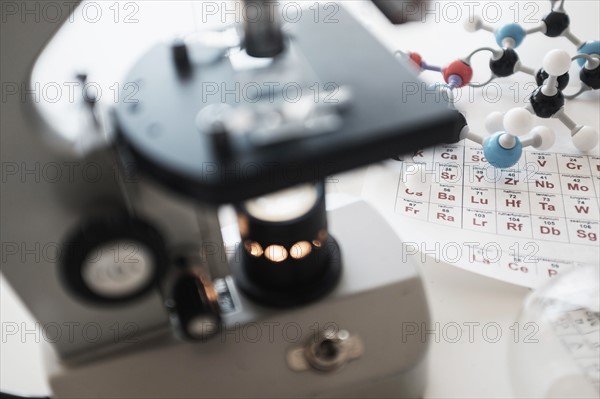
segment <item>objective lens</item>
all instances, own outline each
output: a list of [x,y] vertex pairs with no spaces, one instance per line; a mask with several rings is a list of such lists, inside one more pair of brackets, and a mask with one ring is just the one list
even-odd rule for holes
[[304,185],[282,191],[248,201],[238,206],[238,218],[243,245],[238,262],[232,265],[238,285],[248,296],[264,304],[275,306],[291,306],[313,300],[326,293],[337,283],[341,270],[341,261],[337,244],[327,232],[327,226],[324,183],[313,185]]

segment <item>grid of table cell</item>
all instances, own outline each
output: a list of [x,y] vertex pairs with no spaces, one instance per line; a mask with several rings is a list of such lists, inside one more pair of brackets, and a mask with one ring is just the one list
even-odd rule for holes
[[502,176],[498,173],[497,173],[495,168],[489,166],[481,166],[465,165],[463,176],[463,186],[478,187],[495,188],[497,183]]
[[[396,207],[397,212],[431,222],[471,230],[532,239],[588,245],[598,245],[600,221],[600,156],[559,154],[536,151],[526,151],[515,169],[496,169],[487,164],[481,147],[466,146],[459,144],[441,146],[415,153],[414,159],[419,162],[429,162],[427,169],[432,177],[432,184],[418,193],[408,190],[401,181],[398,192],[399,200]],[[545,272],[550,276],[558,270],[554,265],[547,265]]]
[[461,207],[455,207],[436,204],[431,204],[429,208],[429,221],[432,222],[449,226],[456,227],[462,227],[462,211]]
[[558,163],[556,158],[556,154],[551,153],[535,152],[526,152],[526,170],[533,170],[537,172],[554,173],[558,173]]
[[505,212],[509,212],[526,214],[530,214],[529,207],[529,194],[525,191],[503,190],[496,189],[496,206],[497,210]]
[[496,211],[496,205],[495,190],[490,188],[469,187],[465,187],[463,194],[463,207],[468,207],[483,210],[487,210]]
[[436,147],[433,159],[434,162],[440,164],[447,164],[447,163],[460,165],[464,165],[464,147],[456,145],[442,145]]
[[565,209],[565,214],[567,218],[580,218],[590,220],[600,220],[600,213],[598,208],[596,199],[594,198],[578,196],[563,196],[563,200]]
[[486,211],[478,210],[470,208],[463,208],[463,228],[489,233],[496,233],[496,216],[494,212],[490,211]]
[[530,192],[534,192],[554,194],[562,194],[561,187],[561,182],[560,178],[558,174],[549,173],[545,172],[536,172],[528,178],[528,186]]
[[561,174],[560,177],[561,184],[562,194],[567,195],[581,195],[593,197],[595,195],[593,181],[591,176],[585,176],[571,175]]
[[509,234],[519,237],[526,238],[532,238],[531,216],[527,215],[517,215],[512,213],[498,212],[497,215],[497,227],[498,231],[505,231]]
[[567,219],[567,226],[570,239],[570,242],[598,246],[600,234],[600,222],[595,221]]
[[600,157],[598,156],[590,156],[589,159],[591,174],[591,175],[596,177],[600,177]]
[[558,194],[540,193],[529,192],[531,214],[539,216],[550,216],[561,217],[565,215],[563,203],[563,196]]

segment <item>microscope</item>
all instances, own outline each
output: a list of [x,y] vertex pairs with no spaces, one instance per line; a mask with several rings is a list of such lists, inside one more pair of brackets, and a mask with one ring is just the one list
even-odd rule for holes
[[[75,165],[94,174],[74,173],[67,179],[26,182],[10,169],[2,171],[2,273],[43,328],[48,344],[44,356],[53,398],[345,397],[420,397],[425,390],[427,341],[413,329],[429,322],[426,298],[417,268],[403,258],[401,242],[384,219],[365,202],[357,201],[327,210],[325,184],[326,177],[439,143],[458,141],[464,121],[418,80],[411,66],[396,58],[340,3],[333,23],[306,13],[293,23],[281,24],[277,3],[269,0],[246,0],[243,5],[254,13],[240,24],[201,34],[194,40],[176,39],[153,46],[132,65],[125,80],[137,88],[133,99],[124,83],[119,102],[102,108],[88,92],[59,110],[69,120],[56,124],[57,114],[44,112],[44,102],[9,95],[3,105],[2,158],[5,165]],[[5,37],[30,36],[12,60],[2,59],[7,78],[33,85],[45,47],[69,15],[60,20],[8,23]],[[239,235],[225,243],[217,211],[225,204],[236,209]],[[394,25],[405,22],[408,7],[415,1],[373,1]],[[219,96],[221,88],[239,87],[249,90],[245,95]],[[54,253],[32,260],[20,245]],[[267,93],[251,89],[257,86],[274,88]],[[6,18],[19,12],[7,7]],[[330,3],[316,5],[324,12]],[[320,91],[309,90],[318,81]],[[411,96],[403,92],[411,84]],[[84,72],[76,78],[85,83]]]

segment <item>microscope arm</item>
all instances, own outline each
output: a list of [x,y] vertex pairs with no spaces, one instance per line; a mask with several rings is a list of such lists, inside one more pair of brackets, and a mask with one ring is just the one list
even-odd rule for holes
[[[2,57],[3,82],[29,82],[33,67],[39,55],[58,30],[72,15],[81,0],[74,0],[63,3],[63,7],[57,18],[50,18],[42,14],[40,10],[29,9],[26,1],[16,2],[0,1],[2,9],[2,30],[3,34],[2,47],[10,57]],[[27,13],[27,9],[33,12]]]
[[[40,91],[37,87],[33,77],[36,64],[40,55],[67,21],[72,21],[76,9],[82,0],[68,1],[60,4],[57,18],[52,18],[41,11],[43,3],[23,1],[18,2],[0,1],[0,6],[2,10],[2,57],[1,61],[2,79],[3,114],[2,123],[2,142],[9,145],[2,145],[2,160],[10,159],[12,152],[8,148],[19,142],[21,146],[25,145],[29,146],[32,140],[37,142],[31,145],[37,146],[38,137],[33,137],[32,131],[45,131],[52,130],[40,111],[41,100]],[[59,134],[52,134],[53,139],[62,136]]]

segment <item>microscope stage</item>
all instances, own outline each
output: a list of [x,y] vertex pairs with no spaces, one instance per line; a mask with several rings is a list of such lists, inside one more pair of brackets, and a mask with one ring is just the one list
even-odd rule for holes
[[[285,52],[274,59],[254,59],[267,66],[243,69],[234,61],[246,53],[237,49],[241,54],[220,57],[213,62],[195,63],[185,59],[175,62],[174,47],[167,44],[157,45],[142,57],[129,73],[126,82],[134,82],[138,88],[134,102],[122,101],[117,105],[116,116],[122,152],[137,168],[175,190],[198,200],[215,203],[230,203],[254,197],[305,182],[316,181],[324,177],[442,142],[456,142],[462,124],[456,113],[449,110],[447,102],[440,93],[429,88],[341,6],[335,23],[317,22],[308,13],[297,22],[284,26],[288,40]],[[279,106],[297,113],[307,101],[315,105],[318,96],[334,99],[341,89],[350,93],[350,101],[340,113],[339,126],[326,132],[298,134],[289,139],[265,144],[252,139],[257,132],[226,135],[226,155],[216,150],[212,136],[202,129],[203,117],[216,113],[225,103],[233,110],[242,108],[263,110]],[[265,91],[275,83],[280,84],[266,95]],[[251,95],[258,90],[262,90],[262,97]]]

